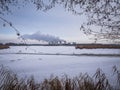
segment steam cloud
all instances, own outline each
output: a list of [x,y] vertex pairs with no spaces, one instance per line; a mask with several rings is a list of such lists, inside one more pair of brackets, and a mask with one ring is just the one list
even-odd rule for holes
[[23,35],[22,37],[26,39],[36,40],[40,41],[53,42],[63,42],[61,41],[65,42],[65,40],[63,40],[58,37],[53,36],[48,34],[41,34],[40,32],[36,32],[36,33],[30,35],[28,34]]

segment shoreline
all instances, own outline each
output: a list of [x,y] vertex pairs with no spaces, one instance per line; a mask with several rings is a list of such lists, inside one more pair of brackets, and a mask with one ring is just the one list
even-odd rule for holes
[[78,44],[80,45],[76,45],[75,48],[78,49],[120,49],[120,45],[116,45],[112,44],[114,45],[110,44]]
[[56,53],[0,53],[0,55],[8,54],[12,54],[25,55],[50,55],[63,56],[88,56],[101,57],[120,57],[120,54],[94,54],[90,53],[76,54],[70,54]]

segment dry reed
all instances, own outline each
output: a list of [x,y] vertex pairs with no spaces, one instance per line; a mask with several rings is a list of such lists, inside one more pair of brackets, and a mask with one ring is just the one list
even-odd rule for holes
[[5,68],[2,64],[0,67],[0,90],[120,90],[120,72],[116,66],[113,67],[113,74],[117,79],[116,78],[117,82],[116,80],[116,86],[112,86],[109,82],[109,81],[106,76],[104,72],[100,69],[97,69],[96,73],[92,77],[87,74],[88,73],[82,74],[82,73],[78,76],[71,78],[66,75],[64,75],[64,76],[60,78],[57,76],[53,76],[48,79],[44,79],[43,81],[38,83],[39,82],[36,82],[33,76],[27,79],[23,78],[19,78],[16,74],[11,71],[6,67]]

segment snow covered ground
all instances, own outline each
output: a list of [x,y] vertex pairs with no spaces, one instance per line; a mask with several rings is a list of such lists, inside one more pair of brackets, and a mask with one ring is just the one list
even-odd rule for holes
[[28,53],[56,53],[71,54],[73,53],[78,54],[86,53],[99,54],[120,54],[120,49],[75,49],[75,47],[73,46],[12,46],[8,49],[6,49],[0,50],[0,53],[18,53],[19,52],[26,53],[30,52]]
[[[60,54],[58,53],[67,54],[80,54],[84,53],[101,54],[120,54],[120,49],[75,49],[74,47],[70,46],[69,47],[63,46],[28,46],[30,47],[22,46],[12,46],[8,49],[0,50],[0,64],[2,64],[5,66],[11,67],[9,68],[20,76],[29,76],[33,75],[36,77],[34,78],[39,78],[40,80],[50,76],[52,74],[60,76],[66,74],[70,76],[75,76],[82,72],[83,73],[87,72],[88,73],[91,75],[95,72],[97,68],[101,68],[104,72],[108,74],[111,73],[112,69],[112,68],[115,64],[119,69],[120,67],[120,57],[108,57],[110,56],[101,57],[93,56],[95,57],[89,56],[74,56],[56,55],[41,55],[17,54],[10,54],[12,53],[55,53]],[[9,54],[5,54],[6,53],[10,53]],[[1,53],[5,53],[3,54]]]

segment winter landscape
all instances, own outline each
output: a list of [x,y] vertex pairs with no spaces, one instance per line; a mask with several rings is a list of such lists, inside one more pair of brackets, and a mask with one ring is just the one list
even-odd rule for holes
[[[21,76],[29,76],[34,75],[35,77],[36,78],[43,79],[48,77],[53,74],[59,76],[66,74],[70,76],[74,76],[80,74],[81,72],[84,73],[88,73],[92,75],[93,75],[98,68],[100,68],[108,74],[108,76],[111,71],[113,66],[115,66],[120,67],[120,56],[89,56],[89,54],[119,54],[120,52],[120,50],[118,49],[75,49],[75,47],[73,46],[12,46],[8,49],[6,49],[0,50],[0,63],[6,66],[10,67],[10,69],[17,73]],[[88,57],[87,55],[75,56],[75,54],[88,54]],[[48,54],[54,54],[52,55],[46,55]]]
[[0,0],[0,90],[120,90],[120,0]]

